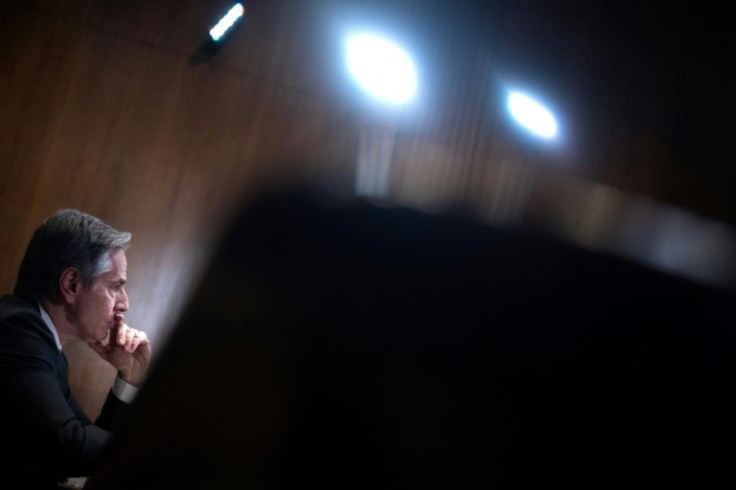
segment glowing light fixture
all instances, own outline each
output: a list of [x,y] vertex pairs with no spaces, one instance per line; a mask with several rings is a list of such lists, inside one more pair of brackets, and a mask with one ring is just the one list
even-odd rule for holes
[[557,123],[550,111],[531,98],[518,92],[510,92],[508,100],[508,107],[510,112],[517,122],[530,131],[537,135],[547,139],[553,138],[557,135],[558,129]]
[[346,51],[349,71],[361,87],[374,96],[392,102],[402,102],[410,100],[415,95],[417,83],[417,77],[414,65],[408,54],[399,47],[388,40],[370,34],[358,34],[348,39]]
[[220,19],[216,25],[209,31],[210,36],[215,43],[220,40],[232,27],[237,21],[243,17],[245,10],[241,3],[236,3],[228,12],[224,17]]

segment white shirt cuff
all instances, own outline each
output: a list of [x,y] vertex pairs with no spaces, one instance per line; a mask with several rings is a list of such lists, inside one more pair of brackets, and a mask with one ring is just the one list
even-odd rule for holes
[[139,390],[139,388],[132,385],[123,380],[120,376],[116,376],[112,389],[113,394],[122,401],[126,403],[132,403]]

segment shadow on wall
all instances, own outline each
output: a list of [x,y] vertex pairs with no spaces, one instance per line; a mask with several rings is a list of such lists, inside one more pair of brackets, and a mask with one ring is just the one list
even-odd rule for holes
[[732,481],[736,411],[733,389],[736,314],[734,296],[618,258],[577,248],[545,236],[518,229],[496,229],[459,215],[430,215],[404,208],[381,208],[361,200],[338,201],[303,190],[282,190],[252,201],[233,223],[198,290],[138,397],[129,424],[112,446],[108,464],[88,481],[88,489],[193,488],[291,488],[314,483],[323,488],[531,488],[545,486],[608,488]]

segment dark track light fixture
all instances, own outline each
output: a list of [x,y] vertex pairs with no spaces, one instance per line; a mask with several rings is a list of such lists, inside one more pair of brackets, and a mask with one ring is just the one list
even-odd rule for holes
[[242,3],[238,2],[233,5],[223,17],[219,19],[217,23],[211,27],[205,40],[190,57],[189,65],[195,65],[210,61],[212,58],[233,35],[239,26],[243,23],[245,15],[245,8]]
[[234,27],[242,20],[245,14],[245,9],[241,3],[236,3],[227,13],[227,14],[218,21],[216,25],[211,28],[209,32],[210,38],[217,43],[221,43],[225,41],[229,33],[233,31]]

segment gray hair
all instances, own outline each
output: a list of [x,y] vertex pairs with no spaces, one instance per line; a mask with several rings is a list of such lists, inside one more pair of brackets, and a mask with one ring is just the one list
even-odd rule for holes
[[52,300],[60,293],[59,280],[62,273],[68,268],[78,269],[86,288],[92,288],[97,277],[112,269],[111,253],[116,250],[127,250],[131,237],[130,232],[120,232],[97,218],[74,209],[61,209],[46,219],[40,227],[36,229],[29,243],[20,267],[14,291],[15,295],[29,301]]

